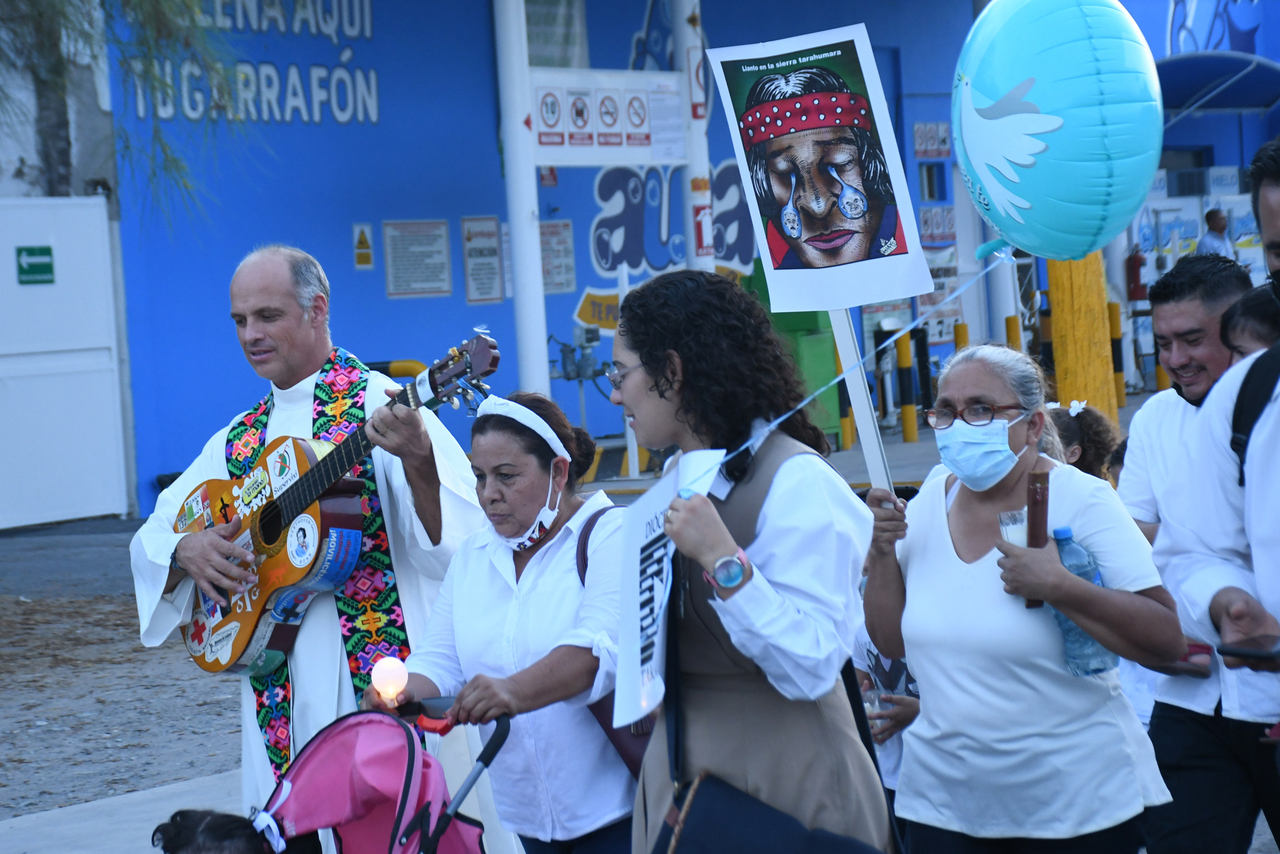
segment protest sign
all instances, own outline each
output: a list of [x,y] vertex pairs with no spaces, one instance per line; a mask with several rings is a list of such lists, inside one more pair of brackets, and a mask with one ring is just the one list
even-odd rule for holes
[[864,24],[771,42],[706,51],[730,121],[732,136],[774,311],[836,310],[930,292],[933,287],[919,237],[917,223],[882,88]]
[[614,714],[614,727],[626,726],[652,712],[661,702],[664,692],[666,607],[673,582],[672,561],[676,549],[664,532],[664,512],[683,489],[706,495],[726,454],[725,450],[701,450],[681,455],[664,477],[627,508],[624,529],[620,600],[621,616]]

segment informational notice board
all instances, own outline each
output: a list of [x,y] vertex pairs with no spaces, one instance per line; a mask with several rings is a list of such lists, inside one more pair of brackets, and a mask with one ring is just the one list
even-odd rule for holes
[[446,296],[452,293],[452,281],[448,229],[446,220],[416,220],[412,221],[384,221],[383,226],[386,289],[388,297]]

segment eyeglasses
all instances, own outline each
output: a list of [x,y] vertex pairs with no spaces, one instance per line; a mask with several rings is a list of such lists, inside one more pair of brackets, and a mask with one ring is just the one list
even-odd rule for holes
[[958,416],[965,422],[973,426],[985,426],[991,423],[998,413],[1008,411],[1026,412],[1025,408],[1017,405],[1003,405],[995,406],[984,404],[975,404],[956,411],[946,408],[926,410],[926,417],[930,426],[936,430],[948,429]]
[[613,362],[609,362],[604,365],[604,373],[606,377],[615,390],[620,390],[623,381],[626,375],[638,367],[640,367],[639,363],[620,371]]

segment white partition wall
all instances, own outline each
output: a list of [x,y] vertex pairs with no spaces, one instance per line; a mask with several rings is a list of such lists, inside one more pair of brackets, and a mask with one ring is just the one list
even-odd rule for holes
[[128,505],[119,370],[119,351],[106,200],[101,197],[80,198],[0,198],[0,396],[6,416],[2,420],[8,453],[4,490],[0,488],[0,529],[71,519],[127,513]]

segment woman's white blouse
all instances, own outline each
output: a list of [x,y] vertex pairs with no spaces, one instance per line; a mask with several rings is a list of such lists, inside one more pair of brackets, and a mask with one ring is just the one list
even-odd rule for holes
[[[535,553],[516,582],[512,552],[487,526],[464,540],[452,560],[426,629],[426,643],[408,658],[408,669],[432,680],[445,696],[455,694],[476,674],[506,678],[535,664],[560,645],[588,647],[601,661],[593,687],[579,696],[512,718],[510,736],[489,769],[498,817],[509,831],[544,840],[570,840],[624,817],[632,812],[635,790],[633,778],[587,706],[613,690],[616,676],[622,511],[604,513],[591,533],[585,589],[577,573],[576,556],[580,529],[591,514],[612,504],[603,492],[595,492],[549,543]],[[486,740],[493,727],[483,727]]]
[[[1161,777],[1150,741],[1122,689],[1116,671],[1076,678],[1066,669],[1063,638],[1050,608],[1027,609],[1023,599],[1004,593],[996,548],[968,565],[957,556],[949,528],[945,477],[928,481],[907,507],[907,535],[896,548],[907,593],[901,631],[920,693],[920,716],[903,734],[904,754],[894,807],[899,817],[977,837],[1067,838],[1106,829],[1171,799]],[[1096,558],[1106,588],[1134,592],[1161,585],[1149,545],[1108,483],[1060,464],[1050,471],[1048,529],[1070,525],[1074,539]]]
[[[753,578],[728,600],[710,599],[735,647],[758,664],[774,687],[790,700],[815,700],[831,691],[845,662],[851,657],[854,635],[863,615],[857,584],[869,545],[874,521],[871,512],[827,462],[809,453],[788,458],[778,469],[758,517],[755,540],[744,549],[754,568]],[[709,491],[718,498],[727,495],[732,484],[720,474]]]

